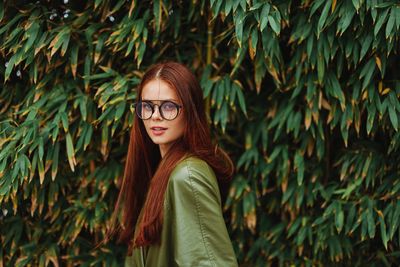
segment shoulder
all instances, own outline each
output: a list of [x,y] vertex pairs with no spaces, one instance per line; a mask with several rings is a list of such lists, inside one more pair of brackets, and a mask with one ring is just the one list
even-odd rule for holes
[[210,176],[215,178],[215,174],[211,167],[209,166],[207,162],[199,158],[194,156],[190,156],[190,157],[185,158],[178,163],[173,170],[171,174],[170,179],[177,180],[178,182],[182,180],[185,180],[189,178],[197,177],[201,177],[210,179]]
[[214,194],[219,193],[218,187],[218,183],[214,172],[207,162],[197,157],[191,156],[182,160],[176,165],[171,174],[169,180],[170,186],[178,190],[204,191],[204,190]]

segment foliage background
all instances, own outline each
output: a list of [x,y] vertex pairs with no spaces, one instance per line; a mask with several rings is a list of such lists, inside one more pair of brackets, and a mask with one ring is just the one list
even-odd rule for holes
[[400,203],[399,62],[400,4],[393,0],[346,0],[258,1],[254,0],[132,1],[93,0],[89,1],[16,1],[0,2],[0,74],[2,82],[0,89],[0,266],[121,266],[126,247],[112,243],[93,249],[95,243],[102,240],[112,211],[123,166],[133,114],[130,105],[135,99],[135,88],[144,70],[158,60],[175,59],[189,65],[201,80],[216,141],[230,153],[238,168],[225,207],[227,222],[240,266],[392,266],[400,261]]

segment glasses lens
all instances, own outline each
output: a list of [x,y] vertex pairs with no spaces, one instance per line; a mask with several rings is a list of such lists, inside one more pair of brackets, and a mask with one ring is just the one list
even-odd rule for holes
[[138,118],[144,119],[148,119],[152,116],[153,110],[152,105],[146,102],[139,102],[136,106],[136,114],[140,117]]
[[160,108],[161,108],[161,112],[164,118],[164,119],[169,120],[175,119],[177,117],[178,113],[178,107],[175,103],[167,101],[163,103]]

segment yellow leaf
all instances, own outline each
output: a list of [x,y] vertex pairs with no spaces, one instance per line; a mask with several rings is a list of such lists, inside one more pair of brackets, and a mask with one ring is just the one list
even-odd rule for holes
[[362,100],[364,100],[368,98],[368,92],[369,91],[365,90],[362,95]]
[[311,110],[309,109],[306,110],[305,121],[305,125],[307,131],[311,125]]
[[382,72],[381,61],[377,55],[375,58],[376,64],[378,67],[380,71],[381,72]]
[[137,1],[134,0],[130,2],[132,3],[131,4],[128,14],[129,18],[132,14],[133,10],[135,6],[135,2]]
[[288,180],[286,175],[285,177],[283,177],[281,184],[281,189],[283,193],[285,193],[287,189],[288,184]]
[[334,11],[336,6],[337,0],[333,0],[332,3],[331,10],[333,14]]
[[76,161],[75,156],[75,152],[72,140],[71,134],[68,132],[66,135],[66,146],[67,150],[68,160],[70,167],[73,172],[75,171]]
[[71,64],[71,71],[73,75],[74,79],[76,76],[77,64]]
[[330,105],[325,98],[322,98],[321,101],[321,106],[327,110],[331,111],[329,110],[331,110],[331,106]]
[[307,145],[307,154],[310,158],[312,156],[315,144],[314,140],[311,138],[309,138],[309,141]]
[[256,52],[254,48],[253,48],[251,43],[252,43],[251,39],[250,37],[248,41],[249,43],[249,47],[248,45],[249,49],[249,53],[251,60],[254,60],[255,54]]
[[390,92],[391,89],[389,88],[385,88],[382,93],[382,95],[385,95]]
[[256,227],[256,223],[257,219],[256,215],[255,210],[253,210],[246,216],[245,217],[246,225],[249,230],[253,233],[255,233]]
[[312,112],[312,117],[315,123],[318,124],[319,117],[319,113],[318,110],[314,112]]
[[381,210],[379,210],[375,209],[376,213],[377,211],[378,216],[382,218],[383,219],[384,219],[384,215]]
[[38,161],[38,168],[39,174],[40,184],[43,184],[44,179],[45,175],[45,172],[43,162],[40,158]]

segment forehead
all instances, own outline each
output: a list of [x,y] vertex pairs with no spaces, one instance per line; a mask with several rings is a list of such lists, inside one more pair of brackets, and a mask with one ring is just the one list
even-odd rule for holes
[[142,90],[142,97],[141,95],[142,100],[177,100],[179,99],[175,90],[167,83],[159,79],[154,79],[146,83]]

